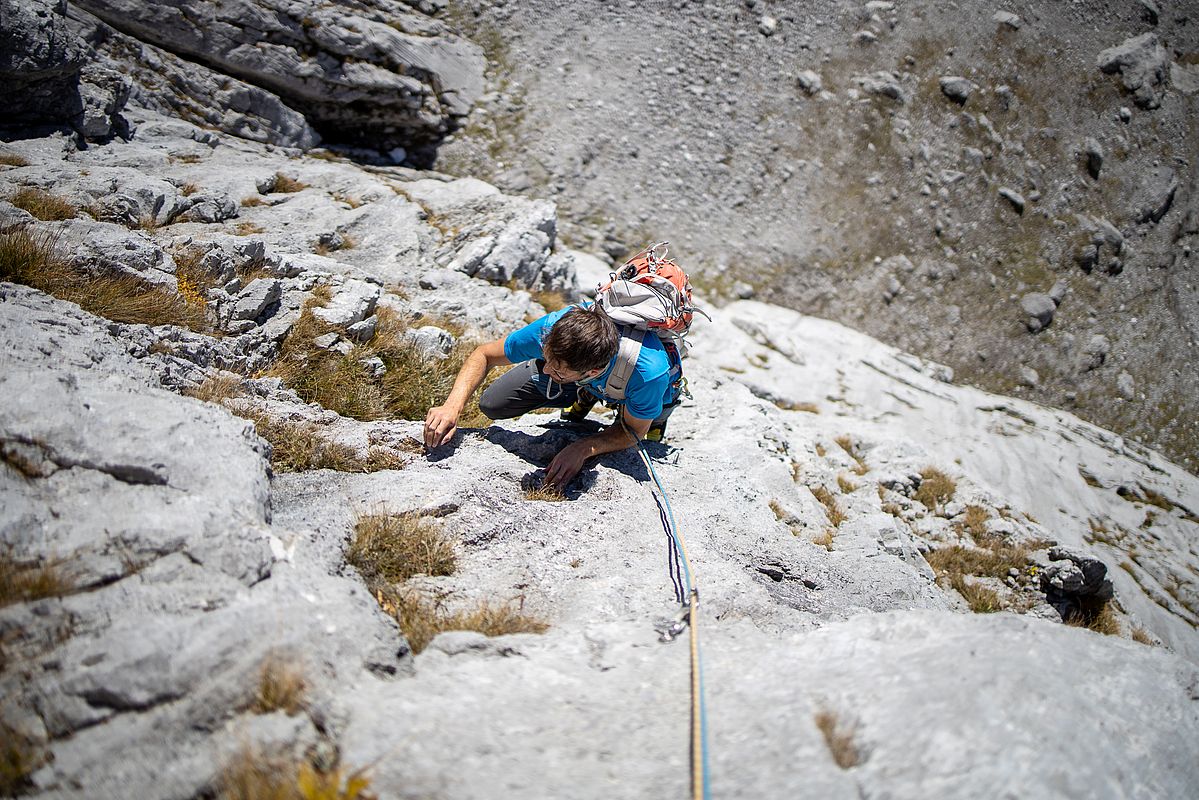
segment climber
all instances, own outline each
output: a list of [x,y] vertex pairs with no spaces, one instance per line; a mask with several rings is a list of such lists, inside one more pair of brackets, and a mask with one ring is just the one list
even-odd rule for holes
[[[445,402],[427,412],[424,433],[426,447],[437,447],[452,439],[462,409],[493,367],[517,363],[483,392],[479,402],[481,411],[492,420],[514,418],[535,409],[548,407],[563,408],[562,419],[581,422],[599,399],[618,406],[618,419],[600,433],[573,442],[558,453],[546,469],[544,484],[562,490],[590,458],[634,446],[639,438],[660,441],[669,415],[679,401],[681,378],[677,347],[652,335],[618,326],[598,304],[585,304],[552,312],[501,339],[478,346],[465,361]],[[613,384],[624,380],[623,389]]]

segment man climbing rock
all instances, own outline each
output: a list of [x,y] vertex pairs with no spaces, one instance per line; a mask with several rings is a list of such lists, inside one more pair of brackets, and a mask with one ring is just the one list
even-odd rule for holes
[[[517,417],[537,408],[562,407],[564,420],[581,421],[598,399],[618,404],[618,419],[598,434],[575,441],[560,451],[546,469],[545,484],[562,489],[573,479],[589,458],[631,447],[640,439],[660,440],[669,414],[678,403],[681,379],[677,349],[653,335],[620,326],[598,305],[574,306],[548,314],[501,339],[478,346],[466,360],[445,403],[428,411],[424,432],[426,447],[438,447],[451,439],[463,408],[494,366],[517,364],[485,390],[479,402],[481,411],[493,420]],[[627,380],[622,391],[615,387]]]

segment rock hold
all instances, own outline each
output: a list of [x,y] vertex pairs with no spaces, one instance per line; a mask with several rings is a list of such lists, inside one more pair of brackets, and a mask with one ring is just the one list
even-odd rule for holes
[[377,302],[382,292],[381,287],[376,284],[356,279],[349,279],[338,289],[331,300],[325,307],[316,307],[312,309],[312,314],[330,325],[344,328],[360,321],[373,313]]
[[1024,197],[1019,193],[1012,189],[1005,187],[1001,187],[998,191],[999,195],[1009,202],[1016,211],[1022,215],[1024,212],[1026,202]]
[[239,293],[230,315],[230,320],[256,320],[272,305],[278,302],[281,295],[280,281],[276,279],[260,278],[253,281]]
[[964,104],[978,87],[975,83],[963,77],[955,76],[946,76],[939,79],[940,89],[946,97],[959,104]]

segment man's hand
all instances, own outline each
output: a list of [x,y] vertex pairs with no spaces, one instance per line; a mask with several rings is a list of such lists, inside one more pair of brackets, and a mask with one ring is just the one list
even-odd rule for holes
[[435,448],[449,441],[455,433],[459,412],[448,405],[442,405],[430,409],[425,420],[424,435],[424,442],[427,447]]
[[564,448],[556,455],[547,468],[544,482],[545,486],[563,490],[582,468],[587,458],[592,454],[591,449],[586,440],[581,440],[573,443]]

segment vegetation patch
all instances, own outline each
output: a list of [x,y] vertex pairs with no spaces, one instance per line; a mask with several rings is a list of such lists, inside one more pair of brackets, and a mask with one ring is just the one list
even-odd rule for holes
[[226,376],[215,376],[185,393],[198,399],[223,405],[232,413],[252,422],[258,435],[271,445],[271,464],[277,472],[295,472],[322,469],[363,473],[403,469],[407,463],[403,457],[392,449],[381,447],[369,447],[364,458],[351,446],[329,440],[321,434],[319,426],[309,422],[294,422],[274,417],[259,408],[229,402],[242,394],[240,380]]
[[973,613],[993,613],[1002,610],[1003,606],[997,592],[980,584],[968,582],[965,576],[959,573],[951,575],[950,584],[965,600]]
[[275,176],[273,191],[277,193],[296,193],[308,188],[308,185],[294,178],[292,178],[278,171]]
[[79,214],[78,208],[70,201],[35,187],[21,187],[9,200],[13,205],[26,211],[38,219],[45,221],[58,221],[76,218]]
[[838,486],[842,493],[849,494],[857,490],[858,486],[845,476],[843,475],[838,475],[837,480]]
[[977,543],[981,544],[991,537],[986,524],[990,518],[989,512],[981,506],[975,505],[967,505],[963,520],[957,526],[959,531],[966,533]]
[[475,631],[489,637],[519,633],[544,633],[549,626],[540,619],[524,613],[514,602],[500,603],[481,601],[466,608],[453,611],[445,609],[440,601],[413,591],[375,588],[375,596],[384,611],[395,618],[414,653],[420,653],[439,633],[456,630]]
[[289,715],[295,715],[303,708],[308,687],[303,670],[295,661],[278,652],[272,652],[265,659],[259,670],[259,679],[251,709],[255,713],[264,714],[282,710]]
[[121,323],[155,325],[177,325],[195,331],[204,331],[207,327],[204,309],[188,303],[183,296],[164,287],[148,284],[132,276],[120,275],[94,276],[75,269],[58,253],[56,237],[19,230],[0,236],[0,279],[30,286],[65,301],[76,303],[87,312]]
[[0,152],[0,165],[19,167],[29,166],[28,160],[14,153]]
[[933,467],[926,467],[920,471],[922,481],[913,498],[918,500],[930,510],[935,511],[942,509],[944,505],[952,500],[956,491],[956,482],[943,472]]
[[416,575],[445,576],[454,574],[457,562],[452,539],[436,524],[428,521],[418,513],[390,514],[364,514],[356,520],[352,541],[346,555],[347,562],[357,568],[369,585],[402,582]]
[[0,719],[0,797],[16,797],[26,793],[33,788],[31,776],[43,761],[31,741],[4,721]]
[[[809,402],[796,402],[776,400],[774,405],[783,410],[800,411],[813,414],[819,414],[820,410],[817,404]],[[735,371],[730,368],[721,368],[730,371]],[[739,372],[744,372],[744,370],[735,370]]]
[[[430,358],[405,335],[408,325],[390,308],[377,309],[378,323],[375,336],[369,343],[356,345],[348,354],[318,348],[313,342],[313,338],[338,329],[321,321],[306,308],[282,345],[280,357],[267,373],[280,378],[307,402],[319,404],[344,416],[362,420],[389,418],[423,420],[429,408],[440,404],[449,393],[460,368],[475,347],[474,343],[460,339],[446,359]],[[490,424],[473,398],[458,421],[463,427],[480,427]],[[387,370],[377,378],[364,361],[378,356]],[[503,374],[493,370],[491,380]]]
[[23,561],[17,558],[10,547],[2,547],[0,551],[0,608],[17,603],[37,600],[49,597],[60,597],[73,591],[75,587],[60,561],[53,559],[36,562]]
[[821,710],[815,715],[814,719],[816,726],[823,736],[830,753],[837,765],[843,769],[848,769],[861,763],[861,755],[855,741],[856,725],[842,721],[834,712],[827,710]]
[[375,796],[368,791],[370,783],[366,768],[350,771],[339,765],[322,771],[307,760],[298,761],[280,753],[270,753],[247,743],[223,767],[219,783],[219,800],[374,800]]
[[830,523],[835,529],[843,523],[847,517],[833,495],[828,489],[821,485],[814,487],[809,487],[813,495],[825,508]]
[[1106,635],[1117,636],[1121,635],[1121,627],[1117,618],[1114,600],[1093,600],[1086,602],[1087,598],[1080,598],[1081,604],[1073,609],[1065,616],[1064,623],[1072,627],[1082,627]]
[[554,502],[562,502],[568,499],[558,488],[542,483],[544,484],[532,486],[524,490],[523,495],[525,500],[531,501]]

